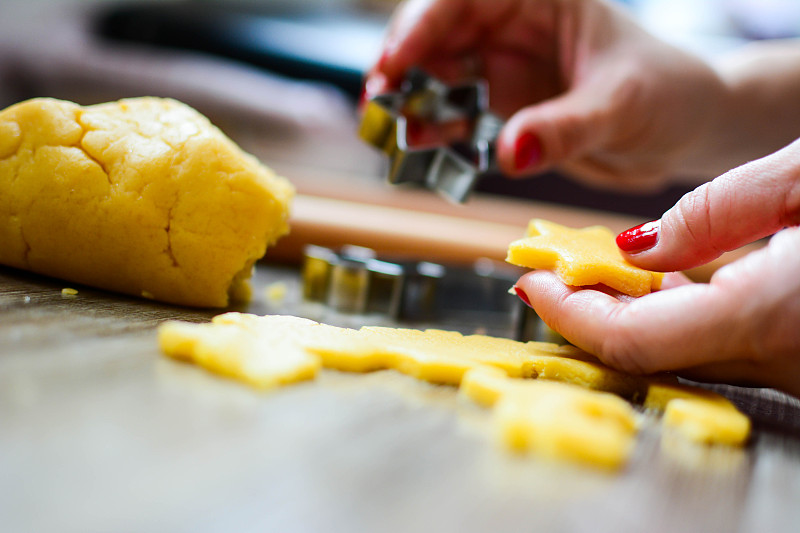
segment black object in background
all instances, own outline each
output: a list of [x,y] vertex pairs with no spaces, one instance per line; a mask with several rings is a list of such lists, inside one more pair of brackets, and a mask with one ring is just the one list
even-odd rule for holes
[[95,20],[95,31],[105,38],[163,47],[200,51],[252,64],[292,78],[323,81],[337,86],[355,100],[359,97],[363,75],[379,53],[386,20],[380,17],[339,7],[296,5],[279,2],[239,4],[234,2],[184,2],[125,3],[110,6],[99,11]]
[[[272,1],[258,4],[216,0],[200,1],[185,0],[177,2],[125,3],[100,8],[95,19],[95,32],[106,38],[153,46],[199,51],[251,64],[291,78],[321,81],[337,86],[355,101],[359,97],[363,76],[380,51],[386,18],[338,6]],[[477,183],[476,190],[488,193],[611,211],[655,219],[676,202],[690,187],[676,186],[657,194],[639,195],[603,191],[587,187],[552,172],[539,177],[517,180],[507,179],[501,176],[488,176]]]

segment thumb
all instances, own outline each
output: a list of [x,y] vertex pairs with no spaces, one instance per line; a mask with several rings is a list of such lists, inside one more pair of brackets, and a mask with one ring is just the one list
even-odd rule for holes
[[555,98],[524,108],[513,115],[503,128],[498,139],[498,163],[506,175],[515,176],[536,172],[578,156],[603,143],[609,131],[612,122],[608,116],[613,112],[595,95],[589,94],[589,88],[577,88]]
[[732,170],[688,193],[659,220],[626,230],[617,237],[617,244],[631,262],[643,268],[660,271],[678,271],[707,263],[724,253],[774,233],[785,227],[800,224],[800,139],[780,151]]

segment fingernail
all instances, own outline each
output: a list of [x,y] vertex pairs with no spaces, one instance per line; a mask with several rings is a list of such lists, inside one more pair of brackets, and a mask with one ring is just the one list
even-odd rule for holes
[[518,138],[515,143],[514,164],[516,170],[524,170],[534,166],[541,160],[542,148],[540,139],[534,134],[530,132],[524,132]]
[[385,89],[386,83],[386,78],[383,74],[374,72],[367,76],[364,86],[364,98],[370,98],[380,93]]
[[410,117],[406,119],[406,142],[413,147],[422,144],[423,126],[419,120]]
[[379,61],[379,65],[383,66],[390,55],[394,53],[397,48],[398,48],[399,40],[396,36],[389,36],[386,40],[383,46],[383,51],[380,57]]
[[531,304],[529,298],[525,292],[522,289],[515,285],[514,289],[519,298],[527,305],[531,308]]
[[622,250],[629,253],[635,253],[644,251],[650,249],[657,243],[660,229],[660,220],[653,221],[644,223],[629,229],[619,234],[616,238],[616,244]]

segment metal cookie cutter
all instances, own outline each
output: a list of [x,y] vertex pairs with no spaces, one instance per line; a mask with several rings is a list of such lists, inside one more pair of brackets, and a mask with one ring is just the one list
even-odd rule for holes
[[[464,203],[480,176],[496,168],[495,146],[497,136],[503,124],[499,117],[488,111],[488,86],[484,80],[451,87],[418,69],[411,69],[398,92],[377,95],[366,102],[359,133],[364,140],[386,153],[390,159],[388,181],[393,184],[412,183],[437,191],[455,202]],[[441,139],[426,145],[412,146],[409,142],[409,125],[413,123],[442,125],[462,121],[466,127],[461,135],[455,139]]]
[[491,329],[500,334],[524,341],[533,340],[558,342],[537,315],[514,294],[510,295],[508,289],[517,280],[518,272],[488,259],[480,259],[470,266],[448,266],[422,261],[399,261],[380,259],[372,249],[356,246],[345,246],[337,251],[323,246],[306,245],[302,273],[303,299],[339,314],[380,316],[397,321],[415,324],[434,322],[470,332]]

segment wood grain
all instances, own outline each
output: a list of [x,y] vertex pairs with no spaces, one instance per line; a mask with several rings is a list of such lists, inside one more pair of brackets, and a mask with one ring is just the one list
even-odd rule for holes
[[[0,267],[0,530],[17,532],[440,531],[702,531],[706,532],[795,531],[800,514],[800,403],[777,392],[723,387],[717,388],[749,411],[757,424],[753,444],[743,451],[674,446],[663,440],[655,418],[648,415],[630,466],[618,475],[509,455],[493,446],[485,410],[460,400],[454,389],[426,384],[390,371],[359,375],[325,371],[318,380],[265,394],[160,356],[153,327],[167,318],[205,321],[215,312],[184,309],[120,296],[80,286],[74,298],[62,298],[60,281]],[[309,315],[299,297],[298,274],[292,269],[258,265],[253,302],[242,310]],[[287,300],[270,302],[263,290],[272,283],[286,283]]]
[[[549,204],[478,196],[465,206],[456,206],[445,202],[430,193],[416,190],[400,190],[388,197],[379,195],[367,202],[358,200],[363,194],[355,194],[356,200],[306,194],[299,194],[293,203],[289,234],[268,251],[268,258],[295,264],[300,262],[304,245],[308,243],[336,248],[348,244],[370,247],[385,254],[406,256],[440,262],[471,263],[482,256],[503,262],[509,243],[523,236],[528,221],[532,218],[543,218],[571,227],[603,225],[618,233],[642,221],[630,217]],[[694,281],[707,282],[717,269],[761,247],[763,243],[755,243],[724,255],[715,261],[686,272]],[[331,193],[326,186],[321,192]]]

